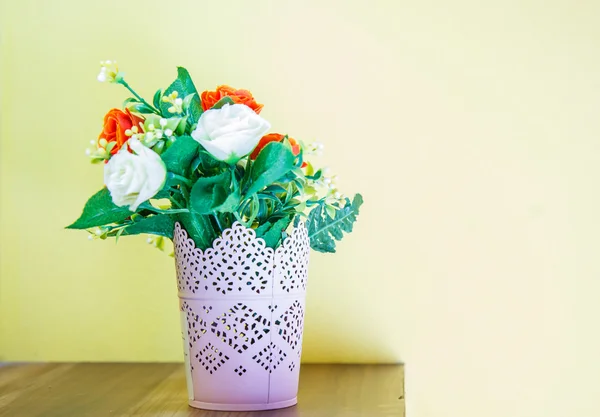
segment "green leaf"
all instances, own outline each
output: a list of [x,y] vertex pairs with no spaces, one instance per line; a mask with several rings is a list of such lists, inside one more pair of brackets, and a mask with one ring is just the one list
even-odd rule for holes
[[232,178],[231,171],[226,171],[220,174],[210,177],[205,177],[199,178],[193,186],[190,195],[190,203],[192,211],[198,214],[209,214],[215,211],[222,212],[232,212],[238,207],[240,199],[239,188],[236,181]]
[[226,104],[234,105],[234,101],[229,96],[225,96],[215,103],[211,108],[212,109],[220,109]]
[[130,97],[126,99],[125,99],[123,103],[123,106],[124,108],[127,107],[133,103],[137,103],[141,102],[136,98]]
[[210,154],[201,147],[197,158],[193,161],[192,166],[192,172],[199,168],[203,176],[210,176],[222,172],[222,170],[228,167],[229,165],[223,162],[216,159]]
[[127,206],[119,207],[114,204],[107,188],[103,188],[89,199],[85,205],[82,215],[72,224],[66,227],[70,229],[86,229],[118,222],[125,219],[133,214]]
[[213,241],[218,237],[218,233],[214,229],[209,217],[206,215],[199,215],[192,212],[190,213],[183,213],[177,214],[176,218],[187,232],[190,238],[194,240],[197,248],[204,250],[212,246]]
[[343,232],[348,233],[352,232],[354,222],[355,222],[359,213],[359,209],[363,202],[362,196],[357,194],[351,204],[347,198],[345,208],[338,209],[335,213],[335,217],[331,218],[324,213],[324,207],[322,203],[318,205],[309,213],[306,225],[309,235],[311,248],[320,252],[327,252],[331,253],[335,252],[335,240],[341,240],[344,236]]
[[189,173],[189,169],[192,161],[198,154],[199,150],[199,144],[192,138],[188,136],[182,136],[177,138],[175,142],[160,156],[165,164],[167,171],[172,172],[178,175],[185,176]]
[[[196,88],[188,71],[182,67],[177,68],[178,75],[177,79],[166,89],[163,95],[168,95],[177,90],[179,97],[184,98],[191,94],[196,93],[196,96],[190,104],[190,109],[194,109],[198,118],[202,111],[200,104],[200,99]],[[172,106],[170,103],[166,103],[161,101],[160,106],[161,113],[167,116],[173,115],[168,112],[168,108]],[[196,123],[197,118],[194,119],[194,115],[190,114]]]
[[275,249],[280,243],[282,238],[282,234],[287,228],[292,221],[292,217],[285,217],[280,219],[273,224],[269,222],[267,222],[260,226],[255,230],[257,237],[263,238],[265,240],[266,246]]
[[154,215],[143,219],[123,229],[122,235],[135,235],[143,233],[167,237],[173,239],[174,222],[173,217],[167,214],[160,214],[158,215]]
[[285,145],[277,142],[271,142],[264,147],[252,165],[252,171],[249,180],[250,185],[246,193],[249,196],[272,184],[287,174],[294,169],[294,155]]
[[179,92],[182,97],[186,96],[193,93],[198,93],[196,88],[188,71],[183,67],[177,67],[178,78],[184,87],[184,90]]
[[264,192],[268,192],[276,194],[286,193],[287,191],[287,189],[277,184],[273,184],[275,185],[271,185],[265,188]]
[[154,109],[148,105],[144,103],[138,103],[136,104],[129,104],[129,106],[128,106],[132,111],[143,114],[152,114],[154,113]]
[[153,104],[155,108],[160,109],[162,94],[162,89],[158,89],[154,95],[153,100]]
[[235,175],[231,175],[231,187],[227,190],[228,194],[226,199],[221,205],[216,208],[216,211],[224,213],[231,213],[237,209],[240,203],[241,198],[240,187],[238,182],[235,177]]

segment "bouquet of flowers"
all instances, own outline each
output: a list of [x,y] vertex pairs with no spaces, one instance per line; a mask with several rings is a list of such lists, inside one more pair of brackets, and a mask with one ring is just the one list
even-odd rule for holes
[[249,91],[223,86],[199,94],[187,70],[179,66],[177,79],[167,88],[157,90],[151,102],[145,100],[130,87],[114,61],[103,61],[98,80],[122,85],[133,95],[123,103],[123,109],[112,109],[105,115],[103,128],[97,140],[92,140],[93,149],[86,150],[92,163],[103,163],[105,187],[88,199],[80,217],[67,228],[89,230],[91,239],[143,234],[155,235],[150,241],[162,249],[166,238],[172,239],[175,223],[179,222],[200,249],[205,250],[227,228],[238,222],[251,229],[272,249],[281,245],[289,226],[304,219],[312,249],[322,252],[335,252],[335,242],[351,231],[363,199],[359,193],[350,201],[335,186],[335,177],[328,176],[326,170],[315,168],[309,158],[320,153],[323,146],[317,143],[307,145],[287,135],[269,132],[271,125],[259,115],[264,105],[257,103]]

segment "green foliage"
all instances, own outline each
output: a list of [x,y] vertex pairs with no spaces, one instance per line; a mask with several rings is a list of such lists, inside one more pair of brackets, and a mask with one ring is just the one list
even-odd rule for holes
[[294,155],[285,145],[277,142],[271,142],[263,148],[252,165],[252,170],[249,177],[247,187],[245,194],[249,196],[272,184],[287,174],[294,169]]
[[158,89],[160,90],[157,90],[153,98],[153,104],[155,108],[160,109],[161,100],[162,96],[162,89]]
[[188,213],[181,213],[176,215],[176,221],[180,222],[182,226],[187,232],[189,236],[195,243],[198,248],[204,250],[212,246],[213,241],[221,234],[216,232],[213,226],[209,216],[197,214],[192,212]]
[[158,214],[139,220],[124,228],[121,235],[135,235],[144,233],[167,237],[173,239],[174,223],[173,216],[166,214]]
[[350,233],[359,213],[359,209],[363,202],[361,194],[356,194],[351,204],[347,198],[345,208],[338,209],[335,214],[334,218],[329,217],[329,215],[324,215],[324,210],[323,205],[317,205],[310,213],[306,222],[311,244],[311,248],[317,251],[335,253],[335,243],[334,239],[339,241],[344,237],[343,232]]
[[234,103],[234,101],[229,96],[225,96],[215,103],[211,108],[212,109],[221,109],[224,105],[228,104],[233,105]]
[[210,154],[201,148],[200,149],[199,153],[192,163],[192,171],[199,171],[198,173],[202,176],[210,176],[215,175],[223,171],[224,169],[229,168],[228,164],[216,159]]
[[282,239],[283,232],[287,229],[293,218],[290,217],[284,217],[273,223],[267,221],[255,230],[257,237],[263,238],[267,247],[274,248],[278,246]]
[[[190,100],[187,112],[190,119],[190,126],[198,121],[199,118],[203,111],[202,110],[200,99],[198,92],[194,84],[188,71],[182,67],[177,68],[178,75],[177,79],[166,89],[162,95],[168,95],[177,90],[179,97],[184,98],[192,94],[196,94]],[[172,116],[172,114],[168,112],[168,108],[172,105],[168,103],[160,102],[160,112],[166,117]]]
[[183,176],[187,176],[189,173],[189,168],[192,161],[198,156],[199,148],[199,143],[189,136],[180,136],[161,156],[161,157],[168,171]]
[[150,106],[145,103],[132,103],[128,105],[128,108],[132,111],[143,114],[154,114],[155,110]]
[[203,177],[198,179],[192,188],[190,196],[190,206],[192,211],[197,214],[209,214],[215,212],[232,212],[238,207],[240,200],[239,186],[229,170],[222,173],[211,177]]
[[[208,248],[224,229],[230,227],[236,221],[254,229],[257,236],[263,239],[268,247],[277,248],[286,236],[285,232],[293,220],[296,225],[301,217],[305,217],[312,248],[322,252],[335,252],[335,242],[351,231],[362,203],[362,196],[356,195],[352,203],[347,199],[344,208],[341,194],[322,170],[315,170],[309,161],[301,168],[306,159],[314,150],[301,144],[300,153],[293,155],[291,141],[286,135],[281,142],[271,142],[262,149],[255,160],[245,157],[233,164],[217,160],[190,136],[202,113],[201,98],[186,68],[178,67],[176,80],[164,90],[157,90],[150,104],[132,89],[122,77],[117,82],[127,88],[134,97],[126,99],[123,106],[143,115],[144,123],[138,138],[161,157],[167,170],[165,184],[152,199],[169,199],[170,205],[154,204],[149,201],[143,202],[134,214],[126,207],[117,207],[105,187],[87,201],[81,217],[67,228],[76,229],[97,228],[94,235],[101,239],[146,233],[158,236],[155,246],[160,247],[165,238],[173,238],[174,223],[179,221],[200,250]],[[103,150],[103,154],[92,154],[92,161],[103,162],[116,142],[110,142]],[[218,109],[235,103],[231,97],[224,97],[211,108]],[[156,130],[161,134],[149,134]]]
[[133,214],[127,206],[119,207],[114,204],[107,188],[103,188],[89,199],[86,204],[80,217],[72,224],[66,227],[70,229],[86,229],[118,222],[123,220],[129,217]]

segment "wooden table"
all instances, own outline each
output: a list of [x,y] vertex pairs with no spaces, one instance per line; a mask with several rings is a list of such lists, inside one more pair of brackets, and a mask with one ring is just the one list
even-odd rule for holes
[[251,416],[290,417],[351,417],[355,416],[376,417],[383,416],[404,417],[403,366],[385,365],[302,365],[298,405],[290,408],[265,412],[219,412],[198,410],[188,407],[183,364],[83,364],[11,364],[0,366],[0,417],[124,417],[141,416],[164,417],[243,417]]

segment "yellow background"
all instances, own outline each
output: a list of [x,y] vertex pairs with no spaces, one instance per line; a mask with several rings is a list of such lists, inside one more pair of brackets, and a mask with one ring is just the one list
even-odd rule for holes
[[326,1],[40,1],[0,2],[2,78],[0,189],[0,361],[178,361],[182,359],[173,260],[146,245],[142,237],[112,242],[88,241],[84,232],[62,230],[78,216],[85,200],[102,186],[102,168],[88,163],[83,151],[100,130],[103,114],[128,96],[122,88],[95,82],[99,59],[117,59],[130,84],[147,97],[173,80],[177,64],[188,68],[200,90],[222,83],[251,89],[265,108],[262,114],[276,130],[307,141],[319,140],[327,144],[322,163],[334,168],[346,193],[362,192],[366,202],[355,232],[343,242],[335,256],[312,255],[303,359],[312,362],[406,362],[409,417],[450,416],[590,417],[600,415],[600,338],[597,333],[600,311],[600,2],[567,0],[486,2]]

